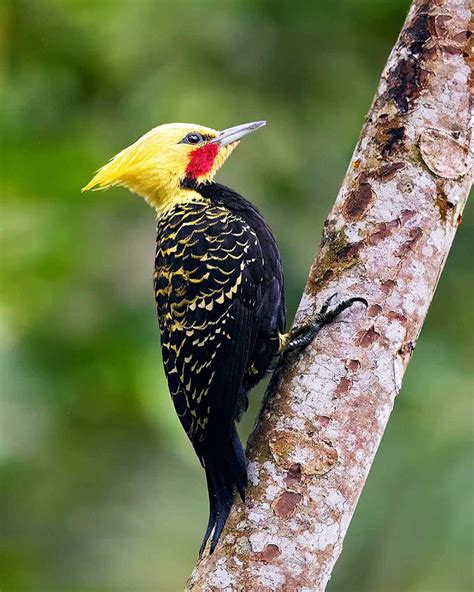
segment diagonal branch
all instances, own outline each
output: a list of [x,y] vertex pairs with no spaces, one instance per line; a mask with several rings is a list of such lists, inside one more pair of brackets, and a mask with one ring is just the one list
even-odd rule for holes
[[356,305],[330,327],[325,328],[307,351],[270,383],[261,414],[248,446],[250,484],[246,506],[237,501],[215,554],[200,559],[188,583],[189,591],[297,591],[324,591],[342,547],[345,535],[388,420],[462,214],[471,184],[472,161],[470,121],[468,49],[470,0],[415,0],[396,44],[390,56],[338,198],[324,226],[323,235],[297,315],[297,321],[316,312],[328,295],[336,291],[340,297],[365,296],[369,302],[367,313]]

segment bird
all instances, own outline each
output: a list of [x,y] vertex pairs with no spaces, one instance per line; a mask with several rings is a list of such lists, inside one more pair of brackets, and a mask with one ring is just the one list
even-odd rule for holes
[[157,222],[155,265],[153,279],[164,369],[175,410],[205,472],[209,498],[209,519],[200,550],[202,555],[210,537],[209,552],[213,553],[220,538],[236,493],[244,500],[248,482],[246,456],[236,428],[236,423],[247,409],[249,392],[267,373],[276,359],[302,351],[314,338],[320,329],[357,301],[366,304],[365,299],[358,297],[349,298],[330,309],[331,296],[316,315],[287,332],[283,270],[280,255],[274,235],[259,210],[245,197],[214,180],[216,174],[243,137],[265,125],[266,121],[256,121],[219,130],[196,124],[174,123],[157,126],[115,156],[97,172],[82,191],[107,189],[114,186],[123,186],[142,197],[156,210]]

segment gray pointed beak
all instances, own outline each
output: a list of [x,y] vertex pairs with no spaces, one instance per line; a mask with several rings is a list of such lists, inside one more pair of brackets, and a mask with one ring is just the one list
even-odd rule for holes
[[252,122],[235,126],[221,131],[217,137],[209,143],[216,143],[222,146],[225,146],[239,140],[244,136],[266,125],[266,121],[255,121],[257,122]]

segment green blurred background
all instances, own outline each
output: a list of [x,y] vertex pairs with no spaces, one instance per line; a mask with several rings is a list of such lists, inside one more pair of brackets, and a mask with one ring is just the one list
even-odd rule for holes
[[[290,320],[296,308],[323,222],[339,188],[386,59],[404,19],[409,2],[396,0],[245,1],[65,0],[4,0],[0,3],[2,244],[1,251],[2,293],[0,443],[0,587],[3,592],[174,592],[182,589],[194,563],[207,518],[207,498],[203,474],[172,409],[162,371],[151,278],[154,250],[154,215],[144,202],[123,190],[81,195],[79,191],[99,165],[153,126],[163,122],[192,121],[220,128],[265,117],[270,125],[243,142],[218,178],[251,198],[263,211],[278,237],[285,265]],[[398,401],[329,587],[329,592],[463,592],[472,590],[473,512],[471,371],[472,357],[472,210],[465,215]],[[262,389],[240,429],[244,437],[249,433]]]

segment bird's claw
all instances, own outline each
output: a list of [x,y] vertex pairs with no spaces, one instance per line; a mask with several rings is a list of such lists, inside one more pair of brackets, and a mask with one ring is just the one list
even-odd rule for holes
[[329,304],[338,293],[334,293],[324,302],[319,312],[316,316],[315,321],[316,322],[323,326],[329,323],[345,310],[353,305],[354,303],[359,302],[363,304],[367,309],[368,303],[366,299],[362,297],[353,297],[342,301],[333,308],[329,310]]
[[326,299],[321,308],[314,318],[307,320],[300,325],[293,328],[290,332],[288,342],[285,349],[285,353],[302,350],[311,343],[321,328],[331,322],[345,310],[353,305],[354,303],[359,302],[363,304],[366,308],[369,305],[366,299],[362,297],[352,297],[341,302],[333,308],[329,308],[331,302],[338,293],[334,293],[330,297]]
[[319,315],[323,315],[326,313],[331,302],[337,295],[337,293],[334,293],[326,299],[323,304],[318,314]]

